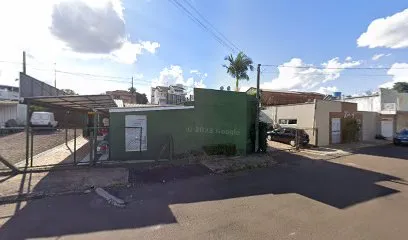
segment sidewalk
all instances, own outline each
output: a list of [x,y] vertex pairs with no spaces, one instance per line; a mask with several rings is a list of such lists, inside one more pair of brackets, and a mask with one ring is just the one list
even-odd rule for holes
[[24,199],[40,198],[45,196],[65,194],[78,192],[82,192],[93,187],[105,187],[115,185],[123,185],[128,183],[128,169],[122,168],[82,168],[84,169],[62,170],[58,170],[46,172],[39,172],[20,174],[13,176],[0,176],[0,203],[5,202],[12,202]]
[[[33,155],[33,159],[32,166],[41,166],[54,165],[62,163],[73,163],[74,161],[73,157],[74,145],[74,140],[70,140],[67,144],[64,143],[48,150],[40,153],[34,156]],[[89,141],[81,136],[77,138],[76,143],[77,159],[78,163],[82,158],[83,152],[81,149],[86,147]],[[24,167],[26,162],[25,160],[15,164],[16,167]],[[28,160],[31,162],[31,159]]]
[[324,156],[333,156],[346,155],[352,153],[356,150],[363,148],[370,147],[386,145],[391,144],[391,141],[383,140],[371,140],[373,141],[356,142],[354,143],[336,144],[323,147],[309,148],[301,149],[302,152],[312,154]]

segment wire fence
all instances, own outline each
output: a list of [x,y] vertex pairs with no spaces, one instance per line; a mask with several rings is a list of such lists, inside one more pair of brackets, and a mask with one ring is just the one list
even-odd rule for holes
[[[13,129],[0,137],[0,170],[11,169],[10,165],[19,169],[28,168],[70,166],[92,166],[107,163],[112,163],[110,147],[109,127],[62,128],[42,127],[30,127],[27,129],[23,128]],[[142,128],[135,127],[138,133],[133,141],[137,145],[138,151],[142,151]]]

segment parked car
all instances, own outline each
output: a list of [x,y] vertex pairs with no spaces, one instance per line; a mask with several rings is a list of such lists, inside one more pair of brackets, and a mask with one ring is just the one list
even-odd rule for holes
[[402,130],[394,136],[393,141],[395,145],[406,144],[408,144],[408,129],[404,129]]
[[57,127],[58,123],[56,120],[55,122],[54,113],[50,112],[33,112],[30,121],[30,125],[33,127],[48,127],[53,128]]
[[296,130],[298,133],[298,140],[301,146],[302,145],[307,145],[309,142],[309,136],[304,130],[300,129],[285,127],[287,128],[281,128],[272,130],[267,132],[267,139],[270,141],[274,141],[286,143],[291,145],[292,146],[296,146]]

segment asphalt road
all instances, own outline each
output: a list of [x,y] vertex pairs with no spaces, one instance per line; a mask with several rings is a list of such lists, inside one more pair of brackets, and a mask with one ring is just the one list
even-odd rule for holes
[[113,190],[113,193],[127,201],[127,207],[122,209],[110,206],[93,193],[81,195],[60,196],[16,204],[0,205],[1,216],[0,239],[24,239],[29,238],[72,239],[323,239],[408,239],[408,228],[406,224],[408,217],[408,172],[408,147],[383,146],[364,149],[353,155],[325,160],[315,160],[305,157],[283,153],[277,157],[281,163],[273,168],[256,170],[226,175],[208,175],[164,183],[153,183],[133,188]]

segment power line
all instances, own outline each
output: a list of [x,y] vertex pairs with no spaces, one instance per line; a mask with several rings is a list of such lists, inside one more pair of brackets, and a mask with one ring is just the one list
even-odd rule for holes
[[188,0],[183,0],[193,11],[197,13],[199,17],[201,17],[212,29],[222,37],[223,37],[226,42],[227,42],[233,47],[237,50],[240,51],[240,48],[238,47],[232,42],[223,34],[214,27],[214,25],[209,22]]
[[213,36],[216,41],[225,47],[229,49],[233,52],[234,52],[235,54],[236,50],[233,46],[230,45],[222,39],[204,24],[196,17],[183,5],[176,0],[169,0],[171,3],[181,10],[185,12],[190,19],[197,24],[203,29],[205,30]]
[[330,67],[310,66],[298,66],[282,65],[266,64],[262,64],[263,67],[282,67],[289,68],[308,69],[312,68],[316,69],[320,69],[337,70],[380,70],[399,69],[408,69],[408,67],[364,67]]
[[[130,77],[123,77],[113,76],[101,75],[91,74],[79,72],[73,72],[58,70],[56,70],[57,73],[67,74],[72,75],[79,76],[84,77],[82,76],[97,78],[101,78],[118,79],[129,80],[129,84],[132,78]],[[49,69],[31,68],[35,70],[46,71],[54,71],[54,70]],[[150,84],[150,81],[139,79],[135,79],[134,81],[149,82]],[[125,82],[123,81],[118,81],[119,82]],[[117,81],[117,80],[111,80],[113,81]]]

